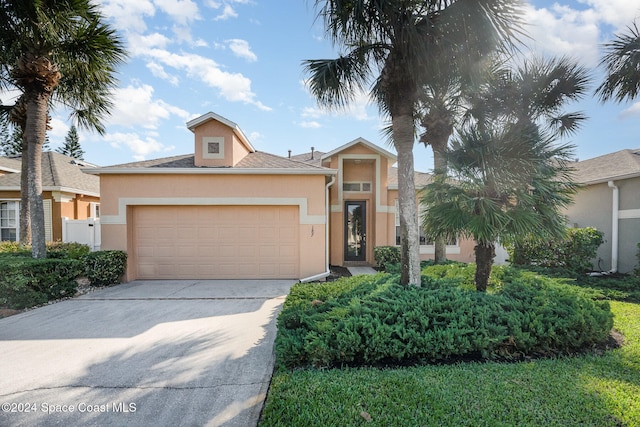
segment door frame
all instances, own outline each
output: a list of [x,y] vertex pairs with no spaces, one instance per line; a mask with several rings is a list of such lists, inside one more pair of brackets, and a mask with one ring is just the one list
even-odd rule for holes
[[[343,220],[343,235],[344,239],[343,250],[343,257],[344,261],[366,261],[367,255],[367,202],[364,200],[349,200],[344,202],[344,210],[345,214]],[[361,225],[362,234],[360,242],[362,249],[358,255],[352,256],[349,255],[349,244],[348,246],[349,238],[349,205],[361,207],[362,215],[362,227]]]

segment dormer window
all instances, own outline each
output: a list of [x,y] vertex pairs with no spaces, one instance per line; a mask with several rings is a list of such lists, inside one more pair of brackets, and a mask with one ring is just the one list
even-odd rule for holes
[[224,159],[224,137],[203,137],[203,158],[208,159]]

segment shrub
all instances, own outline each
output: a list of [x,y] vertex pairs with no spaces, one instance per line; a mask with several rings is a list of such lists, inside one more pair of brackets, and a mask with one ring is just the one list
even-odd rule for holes
[[568,229],[565,239],[541,240],[533,236],[516,241],[508,250],[511,262],[515,265],[534,265],[553,268],[561,267],[576,272],[584,272],[592,270],[592,262],[596,255],[597,249],[603,242],[603,233],[592,227]]
[[5,241],[1,241],[0,244],[0,253],[2,254],[13,253],[22,253],[22,252],[26,253],[27,251],[23,248],[21,247],[19,242]]
[[34,259],[27,257],[16,257],[14,258],[3,258],[0,264],[0,305],[5,305],[10,308],[21,309],[44,303],[53,300],[74,295],[78,286],[75,280],[82,272],[82,264],[79,260],[67,259]]
[[47,257],[52,258],[59,258],[80,259],[90,253],[90,249],[88,245],[75,242],[69,242],[65,243],[59,242],[47,242],[46,246],[47,248]]
[[634,274],[639,277],[640,277],[640,243],[638,243],[637,246],[638,250],[636,255],[638,260],[638,265],[634,270]]
[[343,364],[367,364],[449,360],[462,357],[514,359],[533,354],[555,354],[577,350],[606,340],[612,326],[612,316],[607,302],[596,300],[600,294],[564,284],[557,280],[514,269],[504,269],[501,289],[492,293],[480,293],[463,288],[453,275],[447,278],[423,277],[422,288],[399,286],[397,275],[382,274],[343,279],[330,285],[297,285],[293,287],[278,320],[278,335],[276,341],[277,364],[280,368],[302,366],[335,366]]
[[401,260],[400,248],[395,246],[379,246],[374,248],[374,258],[378,267],[382,269],[383,271],[387,271],[392,265],[399,264]]
[[107,286],[119,283],[126,269],[127,253],[119,250],[106,250],[88,253],[83,259],[86,275],[92,286]]

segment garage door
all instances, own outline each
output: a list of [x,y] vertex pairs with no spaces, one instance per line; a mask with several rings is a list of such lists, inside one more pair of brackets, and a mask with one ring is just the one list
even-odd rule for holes
[[299,215],[297,206],[139,206],[133,208],[133,243],[138,279],[258,279],[297,278],[299,269],[298,237],[299,229]]

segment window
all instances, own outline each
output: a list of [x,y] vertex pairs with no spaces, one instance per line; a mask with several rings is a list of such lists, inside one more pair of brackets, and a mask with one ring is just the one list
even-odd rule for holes
[[[395,215],[396,241],[396,245],[400,245],[400,220],[398,199],[395,202]],[[420,243],[420,246],[434,246],[434,240],[430,237],[425,234],[421,226],[420,228],[420,235],[419,239]],[[458,239],[453,239],[446,242],[447,246],[458,246]]]
[[343,185],[343,191],[348,192],[371,192],[371,188],[372,186],[371,182],[344,182]]
[[206,159],[224,159],[224,137],[203,137],[202,141],[203,143],[203,151],[202,156]]
[[93,203],[93,201],[90,205],[90,217],[95,219],[99,219],[100,217],[100,204],[98,203]]
[[5,241],[18,241],[18,229],[19,207],[19,202],[15,201],[5,201],[0,203],[0,240]]

